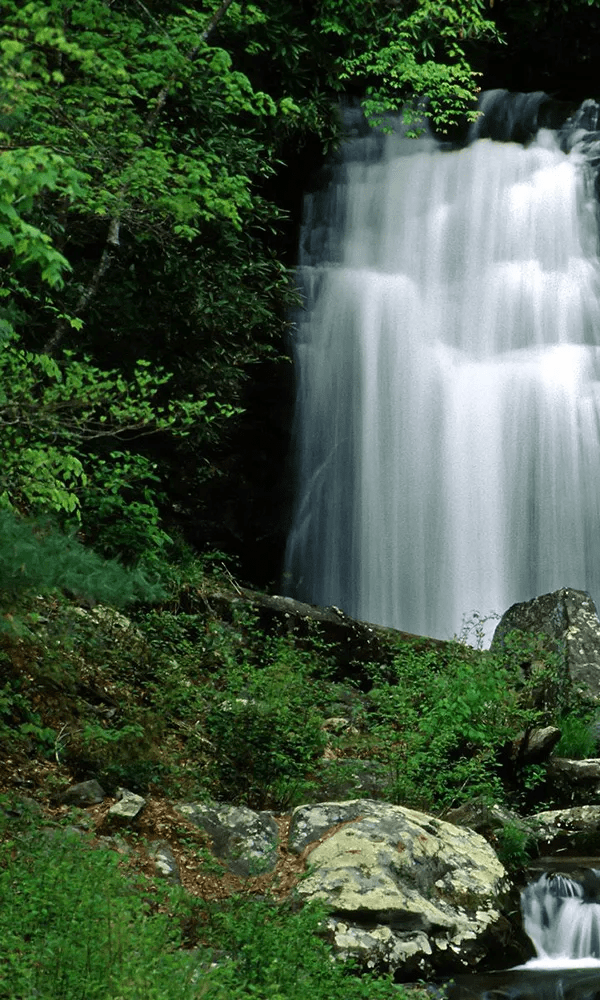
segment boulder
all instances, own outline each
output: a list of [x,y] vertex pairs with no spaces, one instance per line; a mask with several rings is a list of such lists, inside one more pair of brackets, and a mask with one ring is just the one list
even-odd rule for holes
[[517,761],[522,765],[540,763],[547,761],[561,737],[561,730],[553,725],[540,728],[535,728],[526,731],[514,739],[508,748],[509,755],[512,760]]
[[97,780],[92,779],[71,786],[58,796],[58,801],[65,804],[81,807],[102,803],[106,793]]
[[444,817],[447,822],[460,826],[467,827],[484,836],[486,840],[492,839],[508,827],[520,829],[529,833],[527,825],[518,814],[497,803],[490,804],[481,798],[477,798],[464,803],[457,807],[448,811]]
[[475,832],[399,806],[364,799],[297,807],[292,815],[288,849],[306,857],[310,872],[297,886],[301,900],[324,900],[332,909],[328,924],[333,945],[339,957],[355,959],[364,968],[393,973],[400,969],[403,978],[464,970],[480,966],[509,933],[508,921],[501,914],[501,902],[509,888],[505,870],[488,843]]
[[514,632],[534,635],[537,639],[531,662],[521,664],[526,674],[535,673],[536,661],[544,659],[544,655],[551,654],[557,661],[557,683],[571,683],[577,692],[600,703],[600,623],[594,603],[588,593],[570,588],[564,588],[526,602],[515,604],[503,615],[495,631],[491,647],[491,651],[507,649],[509,634]]
[[225,864],[231,872],[242,877],[247,877],[273,871],[277,860],[278,829],[272,815],[267,812],[256,812],[246,807],[218,804],[187,803],[178,805],[177,810],[195,825],[206,831],[212,842],[212,850],[216,857]]
[[548,762],[547,775],[551,782],[553,794],[556,800],[573,806],[584,805],[590,805],[600,801],[600,759],[596,758],[579,760],[555,757]]
[[120,787],[117,791],[118,800],[108,811],[105,821],[106,825],[111,828],[119,826],[125,826],[135,822],[139,817],[146,805],[146,800],[141,796]]
[[567,851],[583,854],[587,853],[597,855],[600,832],[600,805],[586,805],[564,809],[539,812],[527,819],[528,824],[534,829],[540,852],[552,853],[558,851]]

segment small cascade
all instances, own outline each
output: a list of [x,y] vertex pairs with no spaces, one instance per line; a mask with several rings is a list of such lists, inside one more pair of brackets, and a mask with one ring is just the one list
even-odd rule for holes
[[600,1000],[600,871],[592,869],[579,870],[577,877],[553,872],[545,873],[522,892],[521,901],[524,928],[535,948],[536,956],[523,965],[502,970],[501,955],[496,956],[500,968],[494,972],[456,976],[445,988],[447,1000]]
[[522,907],[524,926],[535,947],[537,956],[526,965],[530,968],[565,968],[571,966],[600,965],[600,872],[590,870],[579,880],[575,880],[566,875],[554,873],[547,873],[526,888],[522,895]]

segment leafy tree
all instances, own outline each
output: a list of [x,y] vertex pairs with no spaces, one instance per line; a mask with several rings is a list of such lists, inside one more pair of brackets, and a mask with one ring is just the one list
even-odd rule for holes
[[[459,115],[473,115],[479,75],[470,62],[468,54],[476,40],[499,41],[499,33],[493,21],[485,17],[483,0],[451,0],[442,4],[430,0],[402,3],[378,0],[368,3],[358,0],[320,0],[316,2],[276,3],[265,1],[251,7],[255,17],[248,17],[246,4],[232,4],[226,24],[243,39],[245,60],[253,80],[256,70],[251,60],[260,60],[267,69],[257,73],[260,80],[268,79],[271,91],[290,93],[306,126],[327,134],[327,110],[323,99],[350,92],[361,98],[368,117],[378,122],[387,112],[400,110],[409,100],[427,97],[426,105],[418,104],[418,117],[427,116],[441,129],[455,123]],[[407,118],[415,113],[406,107]]]
[[[272,200],[282,156],[290,161],[305,144],[330,144],[338,130],[331,99],[348,89],[366,96],[365,109],[375,119],[413,95],[429,94],[428,112],[440,128],[470,106],[478,83],[466,57],[466,45],[495,30],[483,16],[481,0],[420,1],[406,4],[333,0],[241,3],[230,0],[104,2],[100,0],[0,0],[0,334],[5,338],[0,367],[0,450],[5,468],[1,501],[25,511],[53,511],[83,526],[87,538],[107,552],[134,559],[168,544],[160,516],[175,503],[196,518],[204,482],[232,464],[222,452],[229,428],[240,413],[244,383],[259,362],[282,357],[290,307],[298,301],[289,270],[281,260],[283,213]],[[129,533],[121,528],[125,517],[135,526]]]

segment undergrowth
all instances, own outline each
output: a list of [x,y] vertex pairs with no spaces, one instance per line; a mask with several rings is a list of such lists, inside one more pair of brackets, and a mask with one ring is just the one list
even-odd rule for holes
[[232,585],[226,570],[216,577],[195,567],[194,585],[178,582],[178,592],[159,607],[136,609],[129,618],[102,607],[85,610],[59,597],[27,600],[5,617],[0,643],[4,679],[0,691],[0,745],[18,754],[54,761],[70,780],[97,778],[109,793],[121,785],[142,793],[150,790],[177,798],[213,799],[282,811],[302,802],[338,796],[370,796],[439,813],[476,796],[519,806],[535,800],[535,785],[544,779],[506,751],[512,740],[529,727],[563,721],[566,741],[589,739],[589,719],[567,690],[555,663],[525,636],[507,638],[500,654],[481,650],[457,641],[439,645],[400,640],[383,663],[351,663],[350,677],[335,673],[335,653],[315,628],[313,636],[267,634],[240,601],[219,614],[216,604],[223,587]]
[[17,825],[7,799],[0,799],[0,921],[0,997],[45,1000],[159,1000],[234,1000],[248,997],[263,1000],[327,1000],[336,995],[352,1000],[406,1000],[406,993],[391,983],[390,977],[356,976],[351,966],[333,961],[324,934],[326,911],[320,906],[275,905],[271,900],[236,897],[220,903],[188,898],[180,891],[143,880],[115,851],[97,847],[82,835],[56,827],[41,827],[33,817]]

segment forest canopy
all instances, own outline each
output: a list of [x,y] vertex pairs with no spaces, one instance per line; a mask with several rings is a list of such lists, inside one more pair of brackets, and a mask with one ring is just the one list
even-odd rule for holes
[[[359,98],[372,121],[426,94],[426,111],[439,131],[474,113],[480,78],[472,63],[479,46],[501,44],[491,7],[478,0],[353,0],[270,0],[179,3],[175,0],[0,0],[0,506],[15,517],[50,518],[107,557],[157,570],[172,550],[174,531],[210,543],[212,521],[204,506],[212,481],[230,481],[236,461],[229,440],[243,422],[245,388],[261,365],[285,365],[290,311],[298,301],[290,265],[289,186],[303,183],[298,171],[315,162],[340,136],[335,100],[345,93]],[[537,17],[544,3],[530,4]]]

